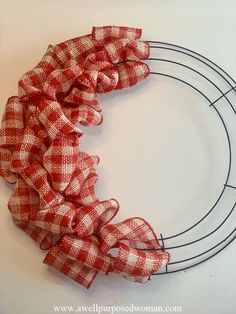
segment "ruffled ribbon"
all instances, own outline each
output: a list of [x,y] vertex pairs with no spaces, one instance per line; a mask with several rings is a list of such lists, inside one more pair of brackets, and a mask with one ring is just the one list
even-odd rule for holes
[[138,282],[146,282],[152,273],[158,270],[169,262],[169,254],[163,250],[153,230],[145,220],[137,217],[115,224],[110,224],[111,219],[117,214],[119,206],[117,201],[113,199],[100,201],[95,193],[94,187],[98,177],[95,167],[99,161],[99,158],[80,151],[80,137],[83,133],[78,127],[78,122],[82,125],[100,125],[103,119],[100,106],[96,98],[97,93],[105,93],[114,90],[130,87],[149,76],[149,67],[140,60],[145,60],[149,54],[149,47],[147,43],[138,40],[141,35],[141,29],[107,26],[105,27],[94,27],[91,34],[69,40],[54,46],[50,45],[39,64],[32,70],[27,72],[19,81],[19,95],[11,97],[8,100],[0,131],[0,174],[7,182],[15,184],[15,189],[8,204],[14,223],[28,234],[44,249],[49,250],[43,261],[88,288],[98,272],[112,272],[119,273],[126,278]]

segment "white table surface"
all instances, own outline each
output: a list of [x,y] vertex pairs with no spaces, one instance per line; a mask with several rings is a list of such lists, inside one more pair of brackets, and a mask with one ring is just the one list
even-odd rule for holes
[[[100,178],[97,191],[104,198],[115,197],[120,201],[121,209],[115,221],[119,221],[132,216],[139,215],[149,220],[157,231],[167,228],[169,233],[176,232],[185,216],[191,218],[184,210],[196,208],[207,187],[203,185],[209,174],[202,165],[208,165],[202,160],[213,151],[202,145],[191,130],[190,139],[186,137],[188,125],[180,113],[185,109],[180,105],[185,98],[180,94],[168,93],[168,87],[163,82],[163,88],[159,92],[159,107],[149,105],[156,87],[150,81],[141,84],[134,92],[126,91],[99,98],[104,108],[104,124],[96,129],[89,129],[83,144],[86,151],[97,154],[102,158],[99,167]],[[57,43],[78,36],[89,33],[92,26],[109,25],[125,25],[143,28],[143,39],[171,42],[193,49],[208,57],[220,65],[236,79],[236,0],[140,0],[120,1],[42,0],[6,1],[0,0],[0,87],[0,111],[2,116],[7,97],[17,94],[17,82],[20,76],[37,63],[45,51],[49,43]],[[131,306],[131,304],[143,306],[182,306],[182,313],[191,314],[230,314],[236,312],[235,283],[236,276],[235,257],[235,242],[210,261],[186,271],[164,276],[157,276],[144,285],[135,284],[112,274],[107,277],[99,275],[89,291],[58,272],[49,269],[42,262],[45,254],[20,230],[13,225],[7,207],[11,189],[1,179],[0,186],[1,211],[0,217],[0,314],[39,314],[54,313],[53,306],[64,305],[76,306],[97,304],[102,305]],[[183,136],[191,148],[186,171],[186,148],[182,142],[177,143],[178,136]],[[200,148],[201,156],[194,154],[196,147]],[[191,107],[191,113],[201,114]],[[190,180],[194,175],[197,179],[197,183]],[[166,145],[172,138],[173,146]],[[171,103],[176,103],[174,112]],[[209,138],[215,138],[211,132]],[[197,146],[191,147],[194,142]]]

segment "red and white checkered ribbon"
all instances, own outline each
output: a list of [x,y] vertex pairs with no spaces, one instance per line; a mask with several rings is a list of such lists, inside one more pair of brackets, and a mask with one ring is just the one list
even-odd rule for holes
[[[60,271],[88,288],[98,272],[114,272],[137,282],[146,282],[152,273],[169,262],[169,254],[162,249],[155,234],[149,224],[141,218],[130,218],[117,224],[110,224],[111,219],[117,214],[119,205],[115,199],[100,201],[93,190],[98,177],[95,167],[100,158],[80,151],[80,139],[82,133],[77,124],[87,125],[99,125],[102,121],[101,108],[96,98],[97,93],[103,93],[132,86],[147,77],[149,70],[148,66],[141,61],[149,56],[149,47],[147,43],[138,40],[141,35],[141,29],[108,26],[106,27],[94,27],[91,34],[69,40],[54,46],[50,45],[42,59],[35,68],[24,75],[19,82],[19,95],[9,98],[3,118],[0,133],[0,174],[8,183],[15,183],[15,189],[8,204],[14,223],[31,236],[44,249],[49,249],[44,262]],[[114,247],[117,254],[110,254]]]

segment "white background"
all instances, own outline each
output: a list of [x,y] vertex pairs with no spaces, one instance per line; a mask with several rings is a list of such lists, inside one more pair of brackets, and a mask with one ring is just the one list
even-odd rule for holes
[[[211,116],[207,116],[204,105],[194,106],[195,98],[184,89],[180,90],[176,85],[150,78],[134,89],[100,97],[104,112],[104,124],[97,128],[89,129],[82,145],[87,152],[98,154],[102,158],[99,167],[100,178],[97,191],[102,198],[116,197],[119,201],[122,209],[114,221],[120,221],[126,218],[139,215],[150,221],[157,232],[175,233],[185,228],[202,213],[199,205],[205,205],[218,189],[219,177],[225,164],[223,151],[220,146],[216,149],[223,154],[218,156],[212,143],[216,143],[221,134]],[[92,26],[109,25],[125,25],[143,28],[143,39],[171,42],[190,48],[207,56],[220,65],[236,79],[236,0],[145,0],[94,1],[66,0],[42,0],[6,1],[0,0],[0,48],[1,76],[0,111],[2,116],[7,97],[17,94],[17,82],[20,76],[37,63],[45,51],[49,43],[54,44],[71,38],[89,33]],[[157,276],[144,285],[134,284],[112,274],[107,277],[100,275],[88,291],[71,280],[42,264],[44,253],[22,232],[15,227],[11,221],[7,208],[11,188],[1,181],[0,186],[0,198],[1,202],[0,221],[0,314],[30,314],[53,313],[53,305],[127,305],[182,306],[183,312],[188,314],[207,313],[236,313],[235,286],[236,272],[235,263],[235,242],[213,259],[187,271],[165,276]],[[214,132],[207,128],[207,122],[216,128]]]

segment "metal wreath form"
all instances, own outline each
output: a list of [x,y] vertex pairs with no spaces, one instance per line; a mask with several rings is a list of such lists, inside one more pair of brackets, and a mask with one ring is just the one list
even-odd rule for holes
[[[42,59],[32,70],[23,75],[19,82],[19,91],[18,96],[9,97],[3,118],[0,133],[0,174],[8,183],[15,184],[15,188],[8,204],[14,223],[33,238],[41,248],[47,251],[44,263],[53,267],[87,288],[89,288],[99,271],[107,274],[111,272],[118,273],[127,279],[142,283],[147,282],[151,275],[165,274],[186,269],[203,262],[216,254],[234,240],[236,235],[235,228],[224,238],[204,252],[179,260],[174,260],[168,252],[198,243],[216,234],[219,240],[218,231],[232,219],[235,203],[223,221],[213,230],[199,238],[184,242],[183,235],[191,236],[191,232],[207,220],[216,209],[226,189],[236,189],[234,183],[229,183],[231,168],[232,150],[229,131],[220,112],[215,106],[222,99],[226,99],[235,115],[235,110],[227,96],[231,91],[235,92],[235,81],[224,71],[208,59],[192,51],[175,45],[151,41],[140,41],[141,29],[114,26],[94,27],[91,34],[75,38],[56,45],[50,45]],[[97,94],[130,87],[145,79],[149,75],[159,75],[176,80],[192,88],[203,97],[219,116],[226,133],[229,149],[229,167],[221,193],[214,205],[201,219],[180,233],[165,237],[161,234],[159,240],[149,223],[142,218],[133,217],[116,224],[109,223],[119,210],[119,203],[114,199],[100,200],[95,193],[94,187],[98,177],[95,167],[99,160],[98,156],[92,156],[80,150],[80,138],[83,134],[79,128],[78,123],[84,126],[94,126],[102,123],[101,107],[96,98]],[[197,87],[183,79],[170,74],[150,71],[148,66],[143,60],[150,62],[167,62],[194,72],[218,91],[219,97],[212,100]],[[188,64],[192,59],[206,66],[224,82],[227,88],[224,92],[214,81]],[[149,57],[150,50],[167,50],[189,58],[186,64],[170,59]],[[113,248],[117,248],[117,254],[110,254]],[[177,239],[177,245],[171,244]]]

